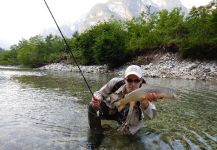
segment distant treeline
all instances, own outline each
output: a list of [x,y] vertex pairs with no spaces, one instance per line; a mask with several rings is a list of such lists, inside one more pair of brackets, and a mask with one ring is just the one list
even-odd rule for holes
[[[207,60],[217,60],[217,2],[214,0],[214,1],[205,6],[193,7],[187,15],[182,13],[180,9],[176,8],[171,11],[163,10],[154,14],[143,13],[138,17],[125,21],[110,20],[96,25],[81,33],[76,33],[70,38],[66,38],[76,59],[79,63],[84,65],[105,64],[112,68],[122,65],[136,56],[152,52],[164,51],[177,52],[184,58]],[[16,45],[11,46],[11,51],[0,51],[0,64],[6,65],[10,64],[21,65],[32,67],[38,67],[47,64],[57,62],[64,60],[69,63],[72,62],[70,56],[67,51],[63,41],[60,37],[51,35],[44,38],[39,35],[32,37],[28,40],[22,40]]]

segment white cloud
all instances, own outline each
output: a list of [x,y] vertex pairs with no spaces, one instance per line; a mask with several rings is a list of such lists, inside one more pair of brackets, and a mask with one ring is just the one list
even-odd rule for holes
[[185,7],[190,8],[194,6],[198,7],[199,6],[208,4],[211,0],[181,0],[182,3]]
[[[1,20],[0,27],[0,39],[8,42],[11,44],[15,44],[19,42],[23,38],[27,39],[30,37],[38,34],[44,29],[52,27],[56,27],[54,23],[43,0],[1,0],[0,19]],[[80,18],[84,13],[88,12],[95,3],[104,2],[108,0],[105,0],[67,0],[46,0],[57,21],[60,25],[65,24],[70,22],[74,22]]]

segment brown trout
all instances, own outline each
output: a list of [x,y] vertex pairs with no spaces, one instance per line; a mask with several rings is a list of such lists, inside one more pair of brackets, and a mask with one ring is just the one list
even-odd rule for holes
[[121,99],[113,104],[117,107],[118,111],[120,111],[124,108],[127,103],[130,103],[130,107],[132,110],[132,108],[135,104],[137,101],[141,101],[148,100],[147,97],[148,94],[151,93],[156,93],[157,99],[171,99],[176,97],[177,96],[177,92],[174,90],[166,87],[154,86],[147,85],[145,86],[135,90],[128,94],[122,99]]

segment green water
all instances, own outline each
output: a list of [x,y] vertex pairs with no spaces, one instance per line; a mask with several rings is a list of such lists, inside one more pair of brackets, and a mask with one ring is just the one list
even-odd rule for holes
[[[106,130],[103,136],[94,135],[90,133],[87,120],[87,106],[90,100],[91,95],[79,73],[65,72],[50,72],[24,69],[0,67],[0,138],[0,150],[29,149],[37,149],[41,150],[48,149],[54,149],[58,150],[65,149],[87,149],[93,143],[98,143],[99,149],[151,149],[155,150],[162,149],[162,150],[175,149],[179,150],[186,149],[202,149],[217,149],[217,82],[183,80],[173,79],[161,79],[145,78],[149,84],[164,86],[176,89],[180,92],[179,97],[175,100],[160,101],[156,103],[158,114],[156,118],[152,120],[145,121],[145,127],[134,136],[124,136],[117,132],[115,128],[117,127],[115,122],[107,121],[103,122],[103,126]],[[99,88],[110,79],[116,75],[113,74],[84,74],[93,92]]]

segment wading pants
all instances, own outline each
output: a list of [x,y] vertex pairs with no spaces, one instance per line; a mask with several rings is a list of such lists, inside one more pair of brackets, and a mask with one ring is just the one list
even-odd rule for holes
[[96,131],[102,131],[101,120],[113,120],[117,121],[120,126],[126,119],[129,109],[129,105],[126,105],[125,109],[124,109],[120,112],[119,113],[117,109],[112,109],[112,110],[102,101],[100,105],[100,109],[98,113],[97,112],[93,107],[92,104],[89,104],[88,109],[88,119],[89,125],[91,130]]

